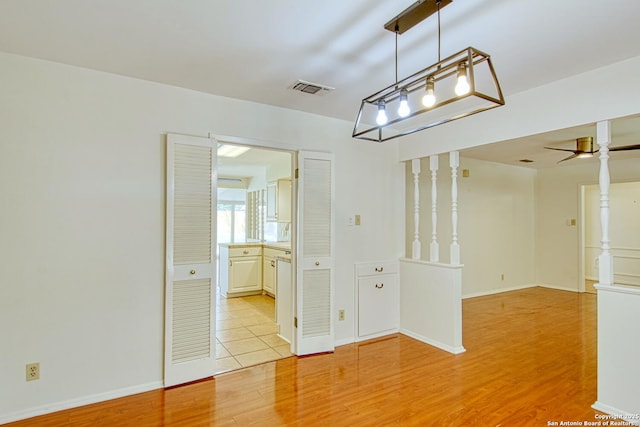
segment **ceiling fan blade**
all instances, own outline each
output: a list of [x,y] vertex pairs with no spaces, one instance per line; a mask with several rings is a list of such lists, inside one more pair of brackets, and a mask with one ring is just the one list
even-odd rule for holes
[[609,151],[622,151],[635,150],[640,149],[640,144],[634,144],[636,145],[631,145],[615,147],[609,148]]
[[559,161],[556,163],[560,163],[574,158],[578,157],[579,154],[574,152],[574,154]]
[[566,149],[557,148],[549,147],[545,147],[543,148],[548,149],[560,151],[571,152],[575,154],[576,154],[576,150]]

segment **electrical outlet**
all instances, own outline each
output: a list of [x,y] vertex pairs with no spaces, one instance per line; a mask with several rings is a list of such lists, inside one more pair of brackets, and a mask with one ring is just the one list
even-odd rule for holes
[[39,363],[31,363],[26,365],[26,381],[38,380],[40,377]]
[[338,313],[339,315],[338,317],[340,321],[344,321],[345,319],[345,311],[344,309],[340,309]]

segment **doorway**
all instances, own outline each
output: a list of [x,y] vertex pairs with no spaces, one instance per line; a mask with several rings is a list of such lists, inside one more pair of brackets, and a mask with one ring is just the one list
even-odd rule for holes
[[[277,305],[291,300],[291,289],[284,286],[277,286],[276,266],[279,258],[290,258],[294,247],[293,218],[293,189],[291,184],[293,167],[294,152],[220,142],[218,146],[218,199],[217,203],[218,269],[216,300],[217,321],[216,326],[216,374],[291,356],[291,331],[285,330],[290,321],[283,321],[282,316],[277,316]],[[293,319],[293,308],[290,304],[283,310]]]
[[[618,284],[640,286],[640,225],[637,220],[640,216],[640,182],[611,183],[609,193],[609,204],[610,208],[609,229],[610,251],[613,257],[614,282]],[[601,248],[600,199],[599,184],[581,185],[583,221],[581,232],[582,267],[581,272],[585,292],[596,293],[594,285],[599,279],[598,258]]]

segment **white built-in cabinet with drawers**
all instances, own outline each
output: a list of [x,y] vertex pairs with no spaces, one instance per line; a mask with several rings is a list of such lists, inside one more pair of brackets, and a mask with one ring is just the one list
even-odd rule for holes
[[357,339],[362,340],[373,338],[397,332],[399,331],[399,263],[395,261],[359,263],[355,265],[356,283]]

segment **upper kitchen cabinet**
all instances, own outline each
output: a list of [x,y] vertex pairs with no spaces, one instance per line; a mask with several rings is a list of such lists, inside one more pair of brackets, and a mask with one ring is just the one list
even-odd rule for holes
[[267,221],[287,223],[291,223],[291,196],[292,184],[291,179],[280,179],[267,185],[267,204],[266,215]]

